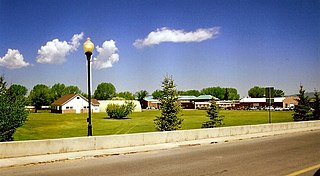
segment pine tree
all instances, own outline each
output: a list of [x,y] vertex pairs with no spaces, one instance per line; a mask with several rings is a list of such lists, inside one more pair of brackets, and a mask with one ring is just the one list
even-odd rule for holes
[[180,112],[180,107],[177,102],[178,98],[178,96],[177,92],[175,88],[176,86],[173,81],[172,76],[166,76],[163,81],[162,84],[162,93],[160,99],[161,105],[160,103],[161,116],[157,116],[155,120],[154,118],[154,122],[156,125],[156,129],[160,131],[170,131],[180,129],[183,119],[182,119],[178,117],[178,113]]
[[207,111],[207,115],[210,119],[209,121],[205,122],[202,124],[202,128],[211,128],[223,126],[225,124],[221,121],[223,121],[224,116],[220,115],[219,117],[218,110],[218,106],[213,98],[210,102],[211,103],[210,107]]
[[312,108],[314,109],[313,112],[313,119],[316,120],[320,120],[320,102],[319,93],[316,89],[314,95],[315,96],[315,100]]
[[304,121],[311,120],[312,116],[311,114],[311,110],[309,101],[309,97],[307,96],[305,96],[305,90],[304,90],[302,85],[301,84],[298,97],[300,98],[296,99],[298,103],[296,106],[295,105],[293,117],[294,121]]

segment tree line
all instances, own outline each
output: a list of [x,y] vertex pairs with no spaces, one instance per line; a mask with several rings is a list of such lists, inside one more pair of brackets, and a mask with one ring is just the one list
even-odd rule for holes
[[[9,88],[15,94],[26,97],[26,104],[29,105],[35,106],[36,111],[40,109],[43,106],[48,106],[56,100],[63,96],[67,94],[80,94],[87,98],[88,98],[88,95],[80,90],[78,87],[73,85],[67,86],[61,83],[57,83],[50,87],[44,84],[38,84],[33,87],[28,96],[27,97],[28,89],[24,86],[16,84],[11,85]],[[137,99],[141,103],[146,96],[150,95],[148,91],[145,90],[141,90],[135,93],[132,93],[128,91],[121,92],[117,92],[115,86],[111,83],[101,82],[97,87],[92,97],[99,100],[133,100]],[[220,99],[221,100],[236,100],[240,99],[240,95],[238,93],[236,88],[225,87],[221,87],[212,87],[204,88],[200,90],[181,90],[177,91],[177,96],[191,96],[210,95]],[[255,98],[264,97],[264,88],[262,87],[255,86],[248,91],[248,96]],[[162,95],[162,90],[156,90],[151,94],[154,99],[159,99]],[[284,96],[284,91],[275,88],[274,93],[275,97]]]

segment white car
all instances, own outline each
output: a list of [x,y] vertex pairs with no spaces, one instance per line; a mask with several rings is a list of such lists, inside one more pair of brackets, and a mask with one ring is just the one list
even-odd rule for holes
[[266,107],[265,106],[265,110],[270,110],[268,109],[273,110],[274,110],[274,107],[270,106]]
[[273,110],[278,111],[282,111],[283,109],[284,108],[277,107]]

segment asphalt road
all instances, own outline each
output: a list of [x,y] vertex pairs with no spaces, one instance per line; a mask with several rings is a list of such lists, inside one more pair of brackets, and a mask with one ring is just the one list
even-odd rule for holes
[[234,175],[252,175],[256,176],[261,175],[275,176],[280,175],[296,174],[301,175],[312,175],[320,168],[320,130],[316,131],[297,133],[268,137],[246,140],[213,144],[208,145],[183,147],[179,148],[159,151],[95,158],[36,165],[30,166],[7,168],[0,169],[0,176],[33,175],[31,176],[42,175],[50,176],[53,175],[84,176],[91,175],[97,176],[102,175],[118,176],[122,175],[143,176],[150,175],[155,176],[159,175],[190,176]]

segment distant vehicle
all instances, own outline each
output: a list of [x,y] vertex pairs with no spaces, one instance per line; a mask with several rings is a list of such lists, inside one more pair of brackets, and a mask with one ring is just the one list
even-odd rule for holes
[[283,109],[284,108],[277,107],[273,110],[278,111],[282,111]]
[[257,107],[250,107],[249,110],[257,110]]
[[291,109],[288,107],[284,108],[283,107],[283,111],[289,111]]
[[275,110],[274,107],[270,106],[266,107],[265,106],[265,110]]

